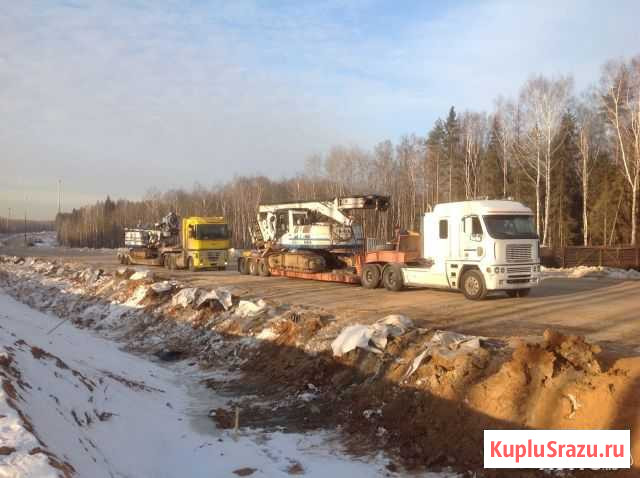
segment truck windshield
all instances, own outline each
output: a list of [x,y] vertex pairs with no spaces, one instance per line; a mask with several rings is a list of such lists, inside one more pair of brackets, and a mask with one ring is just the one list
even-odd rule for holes
[[225,224],[198,224],[196,227],[196,239],[201,240],[213,240],[228,239],[229,237],[228,226]]
[[483,217],[485,225],[490,236],[496,239],[534,239],[538,238],[534,225],[533,217],[528,215],[492,215]]

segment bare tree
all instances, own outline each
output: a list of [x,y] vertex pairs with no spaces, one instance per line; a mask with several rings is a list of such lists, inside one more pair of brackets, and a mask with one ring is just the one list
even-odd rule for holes
[[624,176],[631,189],[632,198],[631,205],[631,233],[630,244],[637,245],[637,221],[638,209],[637,200],[640,177],[640,55],[635,57],[628,63],[618,61],[609,63],[604,67],[603,78],[603,102],[609,123],[617,140],[620,156],[620,165]]
[[485,146],[487,131],[487,119],[485,114],[466,111],[462,116],[461,123],[462,135],[462,139],[464,147],[464,163],[465,175],[464,179],[465,189],[465,196],[467,200],[476,198],[478,194],[478,188],[481,154]]
[[536,172],[536,196],[538,216],[538,230],[540,230],[540,180],[544,179],[545,189],[544,219],[542,225],[542,245],[548,245],[548,239],[551,193],[551,173],[553,168],[554,142],[560,129],[562,116],[567,106],[570,97],[572,86],[572,79],[568,77],[560,77],[556,79],[549,79],[540,75],[529,79],[523,88],[521,94],[521,101],[526,123],[530,132],[529,139],[533,146],[534,155],[527,160],[533,165]]
[[580,163],[577,169],[581,184],[582,198],[583,246],[589,245],[589,187],[591,174],[599,154],[602,138],[600,117],[597,110],[594,106],[594,94],[585,94],[576,107],[576,115],[578,134],[578,146],[580,153]]
[[507,198],[508,190],[508,178],[511,159],[511,152],[514,146],[515,131],[515,127],[517,120],[517,107],[513,102],[501,96],[496,101],[495,112],[494,114],[498,121],[500,126],[497,137],[501,151],[501,161],[503,185],[503,197]]

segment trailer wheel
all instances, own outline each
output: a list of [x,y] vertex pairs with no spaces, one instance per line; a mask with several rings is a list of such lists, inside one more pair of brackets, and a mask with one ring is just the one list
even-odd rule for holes
[[391,264],[384,268],[382,279],[384,285],[387,290],[394,291],[399,291],[403,289],[404,285],[402,273],[400,266],[396,264]]
[[462,290],[466,298],[470,300],[481,300],[485,298],[487,294],[487,291],[482,274],[477,270],[469,270],[464,275],[462,279]]
[[373,289],[379,287],[381,280],[381,270],[379,264],[366,264],[362,270],[361,283],[364,288]]
[[261,260],[258,264],[258,271],[259,275],[263,277],[267,277],[271,275],[270,272],[269,267],[266,261],[265,260]]
[[258,264],[256,260],[251,260],[251,258],[248,262],[248,267],[250,275],[254,275],[255,276],[259,275]]

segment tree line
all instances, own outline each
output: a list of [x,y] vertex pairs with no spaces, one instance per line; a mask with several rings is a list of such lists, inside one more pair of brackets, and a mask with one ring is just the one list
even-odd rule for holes
[[396,227],[417,229],[420,215],[438,203],[479,198],[513,198],[530,206],[534,212],[537,231],[545,246],[638,244],[638,189],[640,185],[640,55],[627,60],[612,60],[603,65],[600,82],[576,94],[571,76],[530,76],[515,98],[498,97],[491,112],[464,110],[460,113],[454,106],[424,134],[405,135],[395,144],[388,140],[381,141],[370,150],[354,146],[335,146],[325,154],[308,157],[296,177],[276,180],[261,176],[236,178],[224,184],[208,187],[197,185],[191,190],[149,191],[141,201],[109,199],[57,216],[56,225],[60,242],[69,246],[114,247],[122,245],[122,227],[156,222],[170,210],[182,215],[223,215],[229,220],[236,247],[246,247],[251,243],[248,231],[260,203],[331,198],[337,196],[374,193],[391,195],[391,210],[382,214],[371,211],[357,213],[369,237],[388,239]]
[[50,221],[27,220],[25,224],[24,219],[10,219],[6,217],[0,217],[0,234],[9,234],[24,233],[25,231],[31,233],[33,232],[50,231],[54,229],[54,223]]

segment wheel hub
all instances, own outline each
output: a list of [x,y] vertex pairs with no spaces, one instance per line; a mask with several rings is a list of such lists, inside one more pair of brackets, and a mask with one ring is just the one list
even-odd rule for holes
[[466,281],[466,286],[467,292],[471,295],[477,295],[479,292],[480,288],[480,284],[476,277],[471,276],[473,277],[469,277]]

